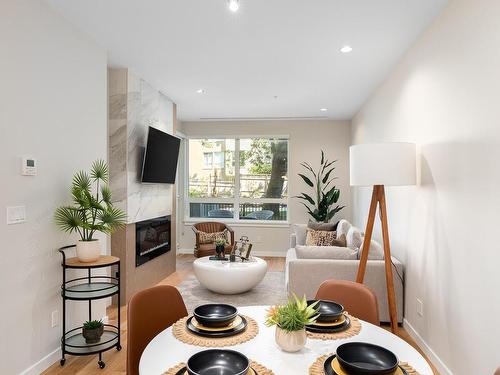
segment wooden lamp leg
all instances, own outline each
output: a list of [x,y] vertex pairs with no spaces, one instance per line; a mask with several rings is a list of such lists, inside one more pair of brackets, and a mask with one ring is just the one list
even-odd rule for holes
[[373,188],[372,198],[365,234],[365,238],[356,281],[359,283],[363,283],[368,257],[369,247],[371,240],[377,205],[378,204],[380,208],[384,253],[386,279],[389,311],[391,323],[391,329],[394,334],[398,333],[397,314],[397,307],[395,297],[390,247],[385,194],[385,190],[383,185],[375,185]]
[[369,250],[369,245],[371,241],[374,223],[377,206],[378,202],[379,190],[380,185],[375,185],[373,188],[371,202],[365,232],[365,236],[362,251],[362,253],[359,265],[356,282],[362,284],[364,280]]
[[387,217],[385,194],[384,186],[380,186],[380,198],[379,202],[380,206],[381,218],[382,232],[384,248],[384,255],[385,263],[386,277],[388,300],[391,323],[391,328],[393,333],[397,333],[398,328],[397,321],[397,308],[395,298],[395,294],[393,278],[391,256],[389,236]]

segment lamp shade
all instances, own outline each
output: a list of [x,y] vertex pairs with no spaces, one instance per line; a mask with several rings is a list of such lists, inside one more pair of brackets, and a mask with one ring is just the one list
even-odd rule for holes
[[384,143],[364,144],[354,145],[350,147],[350,182],[351,186],[365,186],[382,185],[393,186],[416,185],[416,145],[412,143],[393,142],[395,143]]

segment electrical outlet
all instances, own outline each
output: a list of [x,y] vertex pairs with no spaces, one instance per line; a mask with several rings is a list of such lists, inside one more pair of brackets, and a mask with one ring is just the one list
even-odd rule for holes
[[421,300],[417,298],[416,300],[417,304],[416,309],[419,316],[423,317],[424,313],[423,308],[423,304],[422,300]]
[[58,325],[59,317],[58,310],[54,310],[51,315],[51,326],[52,328],[57,326]]

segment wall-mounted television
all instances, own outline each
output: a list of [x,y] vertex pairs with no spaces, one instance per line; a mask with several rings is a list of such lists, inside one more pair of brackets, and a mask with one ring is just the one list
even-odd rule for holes
[[142,182],[149,183],[163,183],[174,184],[175,181],[180,143],[180,139],[155,128],[149,127],[146,147],[144,157],[142,171]]

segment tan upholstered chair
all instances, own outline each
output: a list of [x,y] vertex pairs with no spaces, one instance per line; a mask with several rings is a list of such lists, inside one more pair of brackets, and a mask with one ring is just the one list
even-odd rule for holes
[[320,286],[316,294],[316,299],[331,300],[343,305],[345,309],[350,314],[358,318],[376,325],[380,325],[377,297],[373,291],[365,285],[350,281],[332,279],[323,282]]
[[195,257],[201,257],[208,256],[216,254],[215,249],[215,243],[200,243],[200,237],[199,232],[211,233],[224,231],[224,229],[227,229],[230,235],[230,243],[225,246],[225,253],[227,254],[233,249],[235,241],[234,238],[234,231],[230,227],[223,223],[217,222],[201,222],[193,225],[192,228],[195,234],[196,238],[194,253]]
[[140,358],[147,344],[159,333],[173,324],[179,319],[187,315],[187,310],[181,295],[174,286],[163,285],[150,288],[137,293],[131,299],[128,305],[127,314],[127,375],[138,375]]

